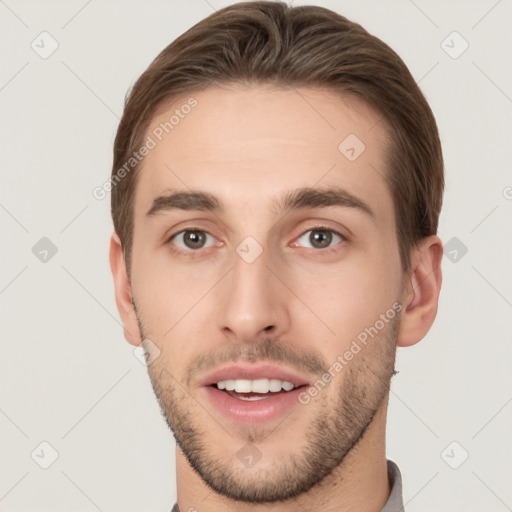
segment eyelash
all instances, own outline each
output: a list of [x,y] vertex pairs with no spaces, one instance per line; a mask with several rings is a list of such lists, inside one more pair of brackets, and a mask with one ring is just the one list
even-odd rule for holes
[[[180,255],[191,255],[195,253],[199,253],[201,249],[194,250],[192,249],[184,250],[175,248],[172,243],[173,239],[179,235],[191,232],[197,232],[204,233],[210,236],[214,236],[207,231],[202,229],[191,227],[193,228],[188,228],[175,233],[167,239],[166,244],[171,245],[171,251]],[[306,234],[313,231],[322,231],[329,232],[341,238],[340,239],[342,240],[333,246],[322,249],[316,249],[317,252],[328,253],[332,252],[339,243],[346,242],[347,238],[342,234],[329,227],[320,225],[308,229],[298,236],[297,240],[301,238]]]

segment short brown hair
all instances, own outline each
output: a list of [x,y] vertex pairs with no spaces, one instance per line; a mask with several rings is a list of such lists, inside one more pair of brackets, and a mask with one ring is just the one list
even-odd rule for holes
[[119,179],[119,171],[141,145],[148,126],[158,109],[173,98],[218,85],[267,83],[285,87],[311,86],[361,98],[380,115],[389,132],[391,141],[387,150],[387,172],[385,177],[393,198],[397,234],[403,271],[409,272],[411,251],[420,239],[436,233],[444,186],[443,157],[436,123],[429,105],[403,61],[390,47],[357,24],[325,8],[314,6],[292,7],[277,1],[257,1],[238,3],[222,9],[199,22],[165,48],[138,79],[127,96],[123,114],[115,139],[112,178],[111,208],[115,231],[120,236],[127,268],[130,273],[134,220],[133,201],[139,165]]

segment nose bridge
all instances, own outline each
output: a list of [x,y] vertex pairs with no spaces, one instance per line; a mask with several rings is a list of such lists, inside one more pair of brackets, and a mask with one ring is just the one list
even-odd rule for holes
[[222,304],[219,310],[219,327],[241,341],[251,341],[258,337],[264,330],[267,334],[278,335],[288,328],[288,314],[284,300],[282,287],[273,275],[269,268],[272,258],[269,250],[261,245],[252,237],[247,237],[237,246],[233,256],[233,268],[226,282]]

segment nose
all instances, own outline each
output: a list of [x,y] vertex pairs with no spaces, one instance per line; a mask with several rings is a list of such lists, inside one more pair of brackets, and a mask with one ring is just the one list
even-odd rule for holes
[[276,269],[268,267],[270,262],[265,250],[254,261],[250,262],[242,257],[236,252],[233,257],[233,268],[223,281],[219,307],[219,326],[225,335],[239,342],[250,342],[259,340],[266,336],[278,337],[288,331],[290,323],[289,311],[287,306],[290,302],[287,296],[288,290],[275,275]]

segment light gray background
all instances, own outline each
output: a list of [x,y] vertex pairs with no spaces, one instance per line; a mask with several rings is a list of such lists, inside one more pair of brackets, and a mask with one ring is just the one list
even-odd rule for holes
[[[109,177],[112,145],[126,91],[161,49],[197,21],[231,2],[211,0],[133,2],[86,0],[51,2],[0,0],[0,37],[2,60],[0,80],[1,160],[0,216],[2,248],[0,283],[1,326],[0,383],[0,511],[168,511],[175,500],[174,440],[161,417],[145,369],[123,338],[115,303],[107,253],[112,226],[109,214],[109,199],[95,200],[91,191]],[[389,412],[387,453],[402,469],[406,511],[512,511],[511,425],[512,413],[510,318],[512,299],[510,217],[512,206],[511,160],[512,78],[510,71],[512,4],[510,0],[450,1],[323,1],[310,3],[329,7],[360,23],[393,47],[403,58],[426,95],[437,117],[444,149],[447,185],[439,233],[445,243],[454,236],[468,248],[467,254],[442,258],[444,279],[437,321],[426,338],[416,346],[398,350],[398,375],[393,381]],[[60,46],[45,60],[30,47],[42,31],[48,31]],[[57,246],[58,253],[42,263],[31,249],[44,236]],[[42,441],[49,443],[60,456],[47,470],[39,466],[50,461],[51,451]],[[462,49],[463,40],[449,34],[456,30],[470,45],[456,60],[450,56]]]

